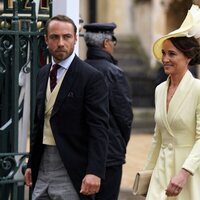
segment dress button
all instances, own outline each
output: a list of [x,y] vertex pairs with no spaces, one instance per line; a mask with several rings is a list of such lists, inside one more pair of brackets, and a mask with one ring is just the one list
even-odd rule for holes
[[173,149],[173,146],[170,142],[168,145],[168,149],[171,150]]

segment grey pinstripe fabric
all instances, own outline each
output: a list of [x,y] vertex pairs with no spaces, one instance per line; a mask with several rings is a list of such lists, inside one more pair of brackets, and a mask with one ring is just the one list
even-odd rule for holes
[[60,156],[56,147],[54,146],[49,146],[45,145],[45,148],[43,156],[41,161],[40,168],[37,181],[33,192],[32,199],[33,200],[79,200],[79,197],[72,184],[68,174],[61,160]]

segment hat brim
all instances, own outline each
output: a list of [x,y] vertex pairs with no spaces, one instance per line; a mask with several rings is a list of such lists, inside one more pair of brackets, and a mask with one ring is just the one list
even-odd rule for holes
[[174,37],[180,37],[187,36],[188,31],[193,25],[193,18],[190,12],[188,12],[186,17],[179,29],[176,30],[160,38],[154,43],[153,48],[153,53],[156,59],[161,62],[162,58],[162,50],[163,42],[168,39]]

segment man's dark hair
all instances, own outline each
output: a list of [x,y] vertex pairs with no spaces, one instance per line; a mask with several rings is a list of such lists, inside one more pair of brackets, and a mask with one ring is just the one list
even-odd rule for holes
[[48,29],[50,22],[55,20],[58,21],[65,22],[69,23],[73,25],[75,34],[77,33],[77,28],[73,20],[70,18],[64,15],[57,15],[55,16],[54,16],[47,21],[45,27],[45,34],[48,34]]

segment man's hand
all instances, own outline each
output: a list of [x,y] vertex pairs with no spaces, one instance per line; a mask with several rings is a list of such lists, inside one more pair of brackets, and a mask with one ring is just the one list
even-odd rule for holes
[[100,178],[96,176],[91,174],[88,174],[83,178],[80,192],[81,193],[85,195],[92,195],[99,192],[101,179]]
[[26,185],[30,187],[31,185],[32,187],[32,172],[30,168],[27,168],[25,172],[24,178],[25,180]]

